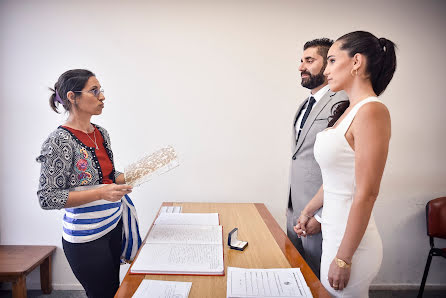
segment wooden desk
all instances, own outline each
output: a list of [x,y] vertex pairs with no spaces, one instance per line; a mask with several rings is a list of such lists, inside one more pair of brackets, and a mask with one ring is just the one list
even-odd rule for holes
[[26,281],[26,276],[40,264],[40,269],[41,289],[44,294],[50,294],[52,290],[52,286],[51,282],[52,278],[51,273],[51,256],[57,247],[53,246],[18,245],[0,245],[0,282],[6,281],[13,282],[13,286],[12,290],[14,298],[27,298]]
[[[287,268],[296,267],[300,268],[314,297],[330,297],[328,293],[306,263],[267,209],[264,204],[256,203],[163,203],[163,206],[182,206],[182,212],[189,213],[219,213],[220,223],[223,227],[223,232],[225,276],[185,276],[163,275],[138,275],[127,273],[115,297],[131,297],[134,293],[144,278],[156,280],[181,281],[193,282],[189,298],[216,297],[226,297],[227,267],[258,268]],[[228,233],[235,227],[239,227],[238,238],[249,242],[248,246],[243,252],[230,249],[227,244]]]

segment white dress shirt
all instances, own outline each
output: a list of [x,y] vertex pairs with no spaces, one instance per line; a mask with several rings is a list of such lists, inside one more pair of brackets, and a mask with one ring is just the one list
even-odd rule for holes
[[[313,111],[315,107],[323,96],[327,93],[329,89],[329,85],[328,84],[322,88],[314,94],[314,95],[310,93],[310,96],[308,97],[309,99],[312,95],[314,97],[315,101],[315,102],[310,113],[310,116]],[[296,142],[297,140],[298,132],[300,128],[300,125],[302,121],[303,116],[308,106],[308,103],[306,103],[305,106],[300,113],[300,114],[295,124],[296,136]]]

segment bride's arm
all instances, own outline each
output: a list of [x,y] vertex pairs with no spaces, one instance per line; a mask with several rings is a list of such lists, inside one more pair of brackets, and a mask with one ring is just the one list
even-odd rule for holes
[[[350,129],[354,143],[355,159],[356,190],[350,211],[344,236],[337,253],[336,257],[346,262],[347,264],[351,264],[353,255],[362,239],[368,224],[375,201],[379,192],[380,184],[386,162],[390,137],[390,116],[388,110],[383,104],[377,103],[370,103],[361,108],[356,116],[355,120]],[[329,277],[335,278],[332,283],[337,284],[333,270],[341,269],[333,263],[330,267]],[[345,283],[347,285],[348,277]]]
[[294,230],[300,238],[300,236],[304,236],[306,235],[307,225],[308,222],[314,215],[323,205],[323,197],[324,193],[323,189],[323,185],[321,185],[321,186],[313,198],[310,200],[302,211],[300,216],[297,221],[296,225],[294,226]]
[[313,198],[309,201],[305,207],[302,212],[302,214],[308,216],[308,217],[312,217],[323,205],[323,185],[321,185],[321,186]]

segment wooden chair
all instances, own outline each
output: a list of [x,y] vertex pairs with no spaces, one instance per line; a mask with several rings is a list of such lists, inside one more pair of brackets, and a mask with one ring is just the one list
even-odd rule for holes
[[16,245],[0,245],[0,282],[12,282],[13,284],[12,290],[14,298],[27,298],[26,281],[26,276],[38,266],[40,265],[40,271],[41,289],[44,294],[50,294],[52,290],[52,286],[51,282],[52,278],[51,271],[51,257],[56,248],[55,246]]
[[446,197],[442,197],[429,201],[426,205],[427,236],[429,236],[430,246],[431,247],[429,253],[422,280],[417,297],[422,297],[428,273],[433,256],[441,256],[446,258],[446,248],[438,248],[434,246],[434,238],[441,238],[446,239]]

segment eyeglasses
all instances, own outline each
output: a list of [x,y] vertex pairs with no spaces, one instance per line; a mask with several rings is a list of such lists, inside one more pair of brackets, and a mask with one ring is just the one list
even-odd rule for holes
[[71,91],[74,92],[86,93],[90,93],[92,94],[96,97],[99,98],[99,97],[101,93],[104,94],[104,90],[102,89],[91,89],[93,90],[85,91]]

